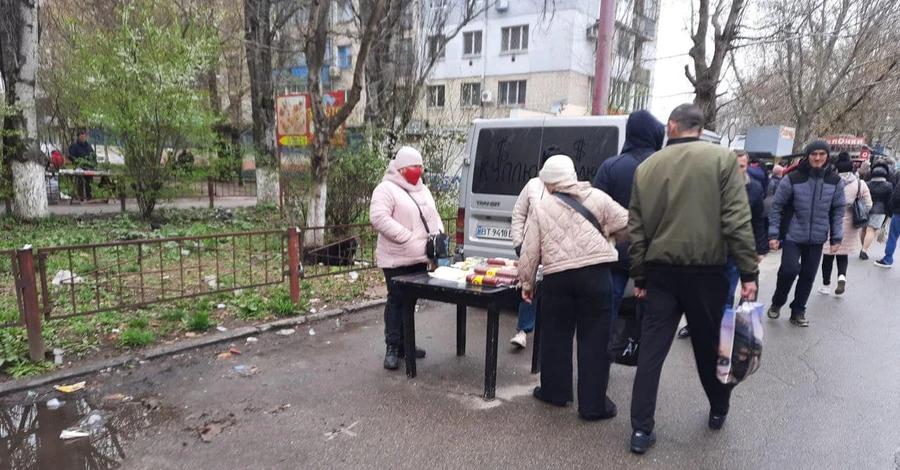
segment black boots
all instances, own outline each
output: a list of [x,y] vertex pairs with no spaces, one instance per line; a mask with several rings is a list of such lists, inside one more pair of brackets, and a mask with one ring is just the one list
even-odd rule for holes
[[392,370],[396,370],[399,365],[399,346],[395,345],[387,345],[386,350],[384,361],[383,365],[385,369]]
[[[421,359],[425,357],[426,356],[426,352],[425,350],[418,347],[415,347],[415,358],[417,359]],[[405,349],[403,345],[399,345],[399,357],[405,359],[406,355],[405,353]]]

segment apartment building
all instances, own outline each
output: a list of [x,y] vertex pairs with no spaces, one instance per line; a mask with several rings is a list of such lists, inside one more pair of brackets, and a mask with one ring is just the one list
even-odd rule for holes
[[[457,126],[479,117],[488,118],[537,115],[581,115],[589,113],[592,95],[599,1],[558,0],[553,12],[543,12],[543,2],[495,0],[484,13],[464,26],[459,34],[451,39],[436,33],[420,39],[424,42],[423,52],[427,58],[437,55],[437,60],[430,76],[420,117],[431,124]],[[619,0],[617,6],[609,110],[618,114],[649,107],[653,76],[659,0]],[[428,8],[441,8],[444,3],[439,0]]]

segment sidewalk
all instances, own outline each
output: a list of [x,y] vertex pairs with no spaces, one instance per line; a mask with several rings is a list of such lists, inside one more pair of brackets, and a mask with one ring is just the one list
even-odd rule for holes
[[[108,214],[117,213],[121,211],[119,200],[111,200],[107,203],[95,202],[84,204],[77,204],[70,205],[68,201],[62,201],[58,204],[49,206],[50,213],[56,215]],[[159,208],[176,209],[192,209],[209,207],[209,200],[205,198],[187,198],[163,202],[158,205]],[[233,209],[235,208],[252,207],[256,205],[257,197],[239,197],[219,197],[214,200],[214,207],[219,208]],[[128,212],[137,212],[138,208],[135,200],[130,199],[125,202]],[[5,208],[0,204],[0,213],[5,213]]]

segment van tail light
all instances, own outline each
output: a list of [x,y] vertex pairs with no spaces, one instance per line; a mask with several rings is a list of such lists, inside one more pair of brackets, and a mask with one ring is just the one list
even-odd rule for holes
[[456,246],[463,246],[465,242],[465,208],[461,207],[458,208],[456,224]]

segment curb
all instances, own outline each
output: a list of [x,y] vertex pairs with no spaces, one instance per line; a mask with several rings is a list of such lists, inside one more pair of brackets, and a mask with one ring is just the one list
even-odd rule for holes
[[239,328],[215,335],[185,340],[173,344],[161,346],[136,354],[128,354],[109,359],[95,361],[78,366],[29,379],[24,381],[12,380],[0,385],[0,397],[10,394],[43,386],[57,382],[87,375],[109,368],[122,366],[130,362],[156,359],[188,350],[243,338],[249,336],[278,329],[287,328],[346,314],[351,314],[382,306],[386,303],[386,298],[364,302],[344,308],[330,310],[309,315],[270,322],[261,325]]

